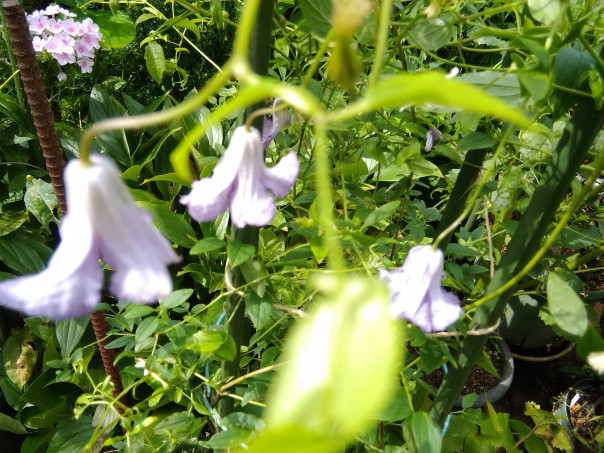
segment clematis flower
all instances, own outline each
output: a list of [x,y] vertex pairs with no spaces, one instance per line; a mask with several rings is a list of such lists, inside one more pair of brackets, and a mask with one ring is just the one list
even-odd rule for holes
[[433,250],[430,245],[414,246],[410,251],[402,267],[393,271],[379,270],[381,280],[387,284],[390,290],[392,303],[390,308],[393,316],[404,318],[412,322],[426,332],[441,331],[453,323],[463,314],[458,297],[442,288],[440,283],[444,275],[444,256],[441,250]]
[[437,129],[431,128],[426,132],[426,140],[425,151],[428,152],[432,149],[433,145],[435,139],[439,141],[442,141],[442,134]]
[[[279,132],[286,126],[291,125],[291,114],[286,110],[282,110],[273,114],[273,119],[268,119],[265,115],[263,124],[262,143],[263,149],[266,149]],[[277,108],[281,99],[276,98],[273,103],[273,108]]]
[[181,203],[186,204],[192,218],[198,221],[210,221],[217,217],[229,206],[232,222],[241,229],[246,225],[261,226],[269,224],[277,211],[273,196],[284,197],[293,186],[298,175],[299,163],[296,155],[292,150],[272,168],[266,168],[264,161],[264,152],[259,131],[253,127],[247,132],[245,126],[240,126],[234,132],[228,148],[214,169],[212,177],[193,182],[191,192],[181,198]]
[[134,302],[151,303],[168,295],[172,290],[172,282],[166,265],[180,261],[169,241],[153,228],[150,215],[137,207],[122,181],[116,166],[110,158],[102,155],[91,155],[91,165],[84,165],[79,159],[73,160],[66,166],[64,177],[67,204],[69,211],[60,225],[61,241],[46,269],[37,274],[6,280],[0,283],[0,303],[30,316],[43,316],[56,320],[79,317],[92,311],[100,300],[100,294],[103,283],[103,271],[99,261],[99,257],[114,270],[110,283],[110,292],[118,298]]

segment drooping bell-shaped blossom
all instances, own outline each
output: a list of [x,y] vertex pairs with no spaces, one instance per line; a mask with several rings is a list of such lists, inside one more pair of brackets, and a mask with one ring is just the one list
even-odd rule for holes
[[166,266],[179,261],[169,241],[152,226],[150,214],[135,205],[112,160],[104,155],[92,155],[88,166],[78,159],[70,161],[65,170],[64,177],[68,210],[60,225],[61,241],[46,269],[36,274],[9,279],[0,283],[0,304],[32,316],[43,316],[56,320],[79,317],[92,311],[99,301],[103,282],[103,271],[99,258],[114,270],[110,280],[110,292],[119,299],[143,303],[153,303],[171,293],[173,284]]
[[[265,116],[264,119],[262,137],[262,143],[263,149],[266,149],[279,132],[286,126],[291,125],[291,116],[288,110],[282,110],[274,113],[271,120]],[[276,109],[279,105],[281,99],[276,98],[273,103],[273,108]]]
[[265,166],[264,152],[259,131],[253,127],[248,131],[245,126],[239,126],[234,132],[227,150],[215,167],[212,176],[193,182],[191,192],[181,198],[181,203],[186,204],[192,218],[198,221],[211,221],[230,207],[231,220],[237,227],[242,228],[247,225],[262,226],[269,224],[277,211],[274,196],[283,198],[293,186],[298,175],[299,163],[296,155],[292,150],[273,167],[269,168]]
[[441,281],[444,276],[444,255],[440,249],[433,250],[430,245],[414,246],[410,251],[402,267],[391,271],[379,269],[380,279],[388,285],[391,295],[391,312],[394,316],[406,319],[420,327],[424,332],[442,331],[455,322],[463,313],[459,298],[441,287]]
[[437,129],[431,128],[426,132],[426,140],[425,151],[428,152],[432,149],[434,142],[434,140],[442,141],[442,134]]

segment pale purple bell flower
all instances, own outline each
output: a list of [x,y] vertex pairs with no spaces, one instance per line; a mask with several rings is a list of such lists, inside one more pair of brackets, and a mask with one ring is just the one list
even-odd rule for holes
[[[291,114],[286,109],[277,112],[272,115],[273,119],[268,119],[265,115],[264,119],[262,137],[262,145],[265,150],[280,131],[286,126],[291,125]],[[273,108],[276,109],[279,105],[281,99],[276,98],[273,103]]]
[[437,129],[431,128],[426,132],[426,139],[425,152],[429,152],[432,148],[433,146],[434,140],[442,141],[442,134]]
[[441,287],[441,281],[444,276],[444,253],[438,249],[434,250],[430,245],[419,245],[411,249],[402,267],[391,271],[379,269],[380,279],[388,285],[391,295],[391,312],[393,316],[404,318],[420,327],[425,332],[442,331],[455,322],[463,313],[459,298]]
[[271,223],[276,211],[276,205],[273,196],[283,198],[295,183],[299,169],[299,163],[296,155],[292,150],[273,167],[269,168],[265,166],[264,152],[259,131],[253,127],[247,130],[244,125],[235,129],[228,148],[223,156],[214,168],[212,176],[193,182],[191,193],[180,198],[182,203],[188,206],[188,211],[192,218],[198,221],[211,221],[230,207],[231,221],[240,229],[248,225],[255,226],[263,226]]
[[0,283],[0,304],[31,316],[44,316],[54,320],[80,317],[93,310],[99,301],[103,282],[103,272],[99,258],[114,270],[110,283],[110,292],[119,299],[142,303],[152,303],[172,293],[172,281],[166,266],[180,260],[168,240],[152,226],[150,214],[136,206],[113,161],[105,156],[96,154],[90,156],[90,166],[77,159],[71,160],[65,168],[64,177],[68,210],[60,225],[61,241],[46,269],[36,274],[9,279]]

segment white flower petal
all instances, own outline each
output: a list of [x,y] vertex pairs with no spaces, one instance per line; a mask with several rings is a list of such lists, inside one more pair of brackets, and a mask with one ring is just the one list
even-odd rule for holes
[[0,303],[30,316],[44,316],[54,320],[80,317],[92,311],[100,300],[100,293],[103,283],[103,272],[98,262],[98,253],[92,230],[85,217],[67,215],[63,220],[61,227],[62,240],[50,261],[47,269],[37,274],[10,279],[0,283]]
[[264,184],[272,193],[274,195],[280,198],[284,198],[289,190],[293,187],[297,178],[299,170],[299,163],[297,155],[291,150],[287,155],[280,160],[273,168],[264,168],[264,176],[263,180]]

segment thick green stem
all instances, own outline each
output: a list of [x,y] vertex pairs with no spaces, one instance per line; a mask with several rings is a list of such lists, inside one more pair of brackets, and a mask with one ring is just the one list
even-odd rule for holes
[[[469,195],[473,186],[477,180],[486,154],[486,149],[472,150],[467,152],[463,163],[441,219],[435,231],[435,237],[437,237],[459,218],[463,212]],[[444,251],[449,243],[454,231],[451,230],[443,236],[438,245],[440,249]]]
[[[544,232],[550,224],[562,200],[567,194],[569,186],[584,158],[604,123],[604,109],[597,111],[592,101],[582,100],[574,111],[573,117],[567,125],[564,132],[539,184],[535,191],[501,262],[487,289],[487,294],[495,292],[522,269],[528,263],[538,247]],[[451,369],[444,379],[430,411],[430,415],[442,424],[445,420],[470,373],[486,341],[486,336],[466,337],[461,345],[457,359],[458,367]],[[493,325],[501,315],[514,288],[511,288],[478,308],[471,327]]]
[[[271,45],[272,19],[274,4],[274,0],[260,0],[257,11],[249,45],[249,63],[253,71],[260,75],[265,75],[268,71],[268,67]],[[231,377],[235,378],[239,376],[239,362],[241,345],[249,343],[250,328],[245,321],[245,298],[235,292],[227,298],[225,306],[228,333],[232,336],[236,344],[237,354],[233,361],[223,361],[221,367],[223,377]],[[240,229],[233,225],[231,239],[258,247],[259,227],[247,227]],[[231,269],[227,267],[228,278],[232,285],[236,288],[245,284],[245,278],[238,268]],[[222,418],[234,411],[234,399],[224,396],[219,402],[218,410]],[[256,117],[252,124],[262,133],[263,117]],[[246,109],[246,116],[249,116],[258,105]]]

